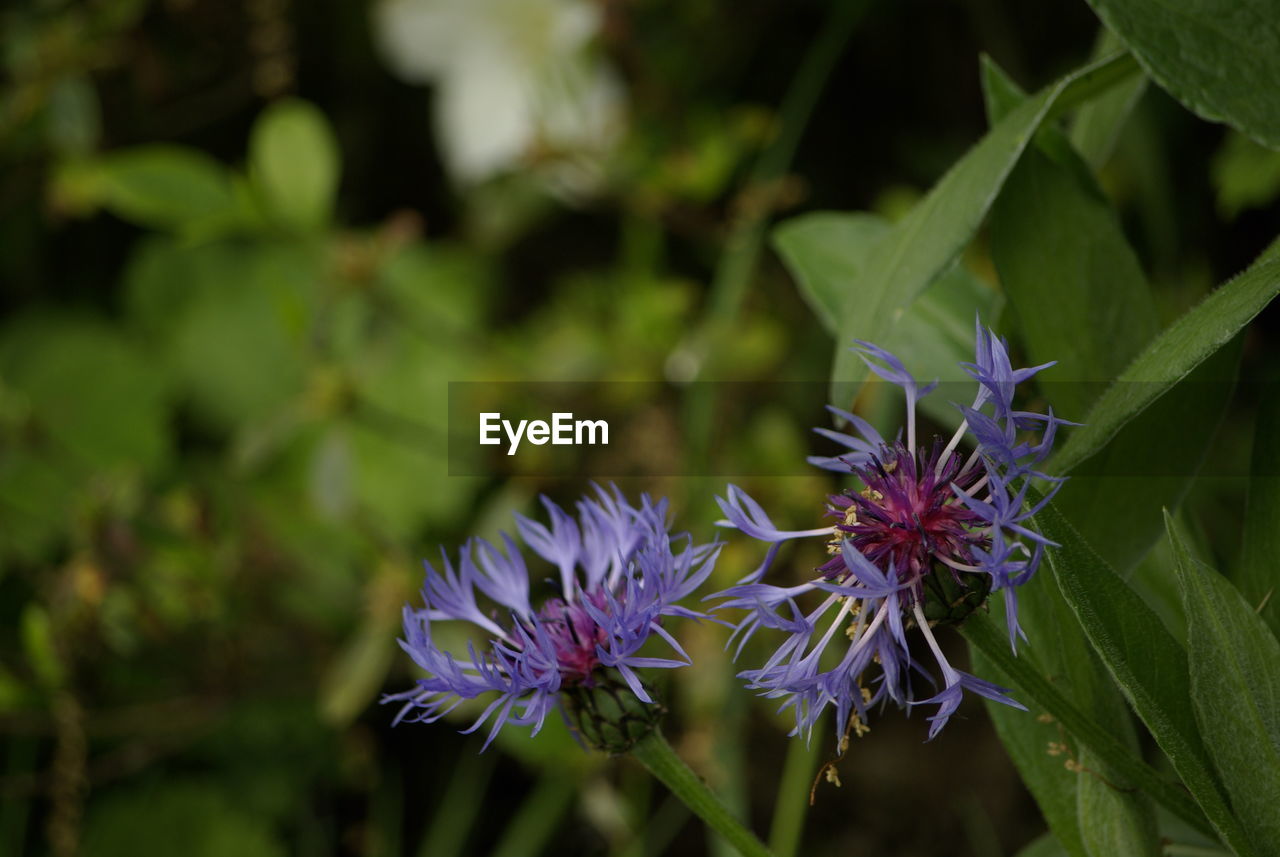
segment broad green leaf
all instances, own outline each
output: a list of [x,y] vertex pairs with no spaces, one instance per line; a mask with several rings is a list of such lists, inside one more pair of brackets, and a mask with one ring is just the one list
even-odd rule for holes
[[1273,0],[1182,0],[1176,4],[1156,0],[1088,0],[1103,22],[1124,41],[1153,79],[1187,107],[1207,120],[1225,122],[1272,147],[1280,148],[1280,58],[1280,27],[1276,27],[1277,9]]
[[237,207],[231,176],[221,164],[202,152],[177,146],[155,144],[127,149],[105,155],[97,165],[103,203],[117,215],[145,226],[174,229],[192,228],[232,217]]
[[[1090,774],[1075,767],[1088,748],[1055,717],[1056,713],[1035,697],[1023,698],[1020,693],[1014,695],[1030,707],[1029,714],[993,702],[986,705],[1000,737],[1059,842],[1073,855],[1091,853],[1088,846],[1095,821],[1080,813],[1080,792],[1089,776],[1100,775],[1127,788],[1135,782],[1099,754],[1091,754]],[[1094,726],[1106,730],[1132,761],[1142,758],[1130,714],[1122,696],[1097,658],[1057,587],[1042,584],[1024,587],[1019,591],[1019,618],[1028,638],[1018,649],[1018,664],[1035,672],[1069,698]],[[1108,826],[1118,830],[1143,830],[1155,824],[1152,809],[1144,794],[1125,801],[1091,798],[1090,807],[1105,808]],[[977,672],[998,682],[1017,683],[997,667],[980,649],[971,650]],[[993,602],[992,613],[997,627],[1005,623],[1003,600]]]
[[1019,699],[1039,706],[1082,744],[1095,752],[1156,801],[1198,830],[1211,834],[1213,828],[1181,786],[1176,785],[1132,752],[1121,739],[1100,724],[1064,694],[1050,678],[1028,659],[1014,655],[1010,650],[1007,633],[983,613],[975,613],[967,619],[961,629],[967,641],[985,660],[999,668],[994,675],[1007,677]]
[[313,105],[297,99],[289,99],[272,105],[260,116],[252,131],[249,147],[249,169],[251,180],[265,204],[266,209],[288,225],[300,229],[313,229],[324,225],[330,218],[339,178],[340,161],[336,139],[324,114]]
[[[1107,383],[1116,377],[1158,330],[1157,310],[1138,259],[1128,243],[1118,219],[1083,162],[1055,130],[1046,127],[1007,180],[991,213],[992,254],[1032,364],[1057,363],[1039,377],[1041,389],[1062,416],[1080,419]],[[1098,474],[1073,479],[1059,495],[1058,504],[1084,535],[1117,569],[1128,569],[1157,539],[1161,529],[1161,507],[1176,506],[1189,486],[1227,404],[1234,376],[1234,362],[1226,358],[1208,365],[1115,437],[1091,469]],[[990,110],[1006,109],[1019,96],[1015,86],[990,62],[984,63],[984,86]]]
[[1077,791],[1079,824],[1087,853],[1092,857],[1112,857],[1119,854],[1128,857],[1161,857],[1162,853],[1154,815],[1148,802],[1142,794],[1116,781],[1109,766],[1089,750],[1082,749],[1077,760],[1082,769]]
[[[959,363],[972,360],[973,344],[972,320],[976,315],[993,324],[1003,304],[999,294],[972,275],[962,265],[956,265],[908,307],[895,327],[876,344],[902,356],[909,370],[921,379],[971,383]],[[835,333],[842,290],[855,280],[874,244],[891,233],[890,223],[875,215],[861,212],[849,213],[820,212],[791,219],[773,233],[777,250],[795,276],[803,296],[828,331]],[[920,408],[941,425],[953,427],[961,421],[957,411],[942,395],[924,399]],[[873,397],[864,414],[874,423],[891,410],[895,422],[901,405],[895,394],[891,403],[887,397]]]
[[1060,545],[1045,552],[1054,578],[1092,645],[1189,790],[1219,833],[1241,856],[1254,853],[1240,825],[1228,807],[1202,741],[1200,729],[1187,703],[1191,693],[1188,677],[1186,653],[1150,609],[1074,529],[1052,503],[1036,516],[1043,535]]
[[1055,500],[1063,513],[1116,571],[1126,575],[1158,539],[1162,528],[1162,507],[1176,508],[1182,502],[1214,440],[1232,397],[1240,350],[1239,341],[1217,352],[1130,422],[1082,467],[1078,468]]
[[1169,519],[1167,523],[1175,554],[1178,579],[1188,622],[1188,651],[1191,703],[1209,754],[1226,789],[1237,818],[1248,833],[1259,856],[1280,855],[1280,643],[1259,616],[1226,579],[1191,556]]
[[870,254],[859,278],[844,291],[832,380],[834,403],[848,403],[853,385],[865,378],[864,364],[847,348],[856,339],[884,341],[887,329],[898,321],[908,305],[953,263],[979,227],[1000,188],[1032,137],[1045,121],[1123,79],[1134,70],[1130,58],[1121,55],[1070,74],[1013,110],[957,163]]
[[1038,149],[1032,149],[1010,175],[991,213],[991,250],[1003,288],[1016,315],[1018,331],[1032,365],[1056,361],[1056,365],[1038,377],[1058,414],[1079,420],[1100,391],[1100,385],[1116,377],[1158,330],[1157,310],[1138,259],[1125,238],[1119,220],[1099,190],[1079,180],[1084,165],[1062,166]]
[[833,335],[837,333],[843,298],[863,267],[871,250],[890,231],[891,226],[883,217],[867,212],[815,212],[787,220],[775,229],[772,236],[774,246],[792,274],[806,303],[827,332]]
[[[1064,729],[1038,703],[1015,692],[1015,696],[1029,707],[1029,711],[1022,711],[988,700],[985,706],[1002,744],[1012,759],[1023,783],[1031,793],[1054,836],[1060,852],[1076,857],[1087,854],[1077,821],[1077,796],[1078,776],[1063,765],[1067,758],[1059,747],[1069,737]],[[977,647],[970,647],[970,658],[976,674],[1005,687],[1017,687],[1019,682],[1006,674]]]
[[1255,607],[1274,632],[1280,634],[1280,572],[1280,449],[1280,375],[1279,366],[1273,364],[1270,383],[1264,385],[1258,398],[1259,408],[1254,431],[1254,442],[1241,556],[1236,581],[1245,600]]
[[1102,394],[1084,421],[1086,425],[1074,431],[1051,463],[1057,472],[1067,472],[1097,452],[1129,421],[1228,342],[1265,307],[1280,290],[1280,242],[1274,242],[1250,268],[1214,291],[1199,304],[1161,332],[1120,375],[1115,383]]
[[[1081,107],[1072,120],[1069,134],[1071,143],[1083,159],[1095,170],[1100,169],[1109,160],[1124,124],[1145,90],[1148,81],[1145,75],[1137,75]],[[1100,59],[1124,48],[1123,42],[1108,29],[1100,28],[1093,56]]]

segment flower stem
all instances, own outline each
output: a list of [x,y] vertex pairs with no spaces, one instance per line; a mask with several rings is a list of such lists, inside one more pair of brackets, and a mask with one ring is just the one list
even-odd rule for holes
[[662,735],[659,729],[655,729],[635,744],[630,752],[637,759],[680,800],[715,830],[744,857],[772,857],[770,850],[751,832],[734,817],[721,801],[708,787],[680,758]]

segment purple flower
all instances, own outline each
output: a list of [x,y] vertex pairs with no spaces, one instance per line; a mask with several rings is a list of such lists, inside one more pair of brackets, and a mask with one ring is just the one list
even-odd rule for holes
[[[543,497],[551,527],[516,514],[516,526],[527,547],[557,570],[553,594],[536,607],[531,600],[530,577],[519,545],[504,533],[502,548],[475,537],[460,550],[456,567],[443,550],[439,570],[427,562],[421,609],[405,606],[402,647],[426,674],[413,689],[383,698],[404,703],[395,720],[438,721],[465,700],[493,694],[493,700],[464,732],[469,733],[491,721],[485,748],[505,724],[532,725],[535,735],[550,711],[575,700],[594,711],[601,706],[590,695],[602,687],[615,702],[621,695],[635,698],[619,702],[625,714],[654,702],[635,670],[647,667],[671,668],[688,664],[688,656],[663,625],[666,616],[705,618],[705,614],[676,605],[710,575],[720,544],[694,545],[689,534],[670,534],[666,500],[655,502],[644,494],[638,507],[631,506],[615,486],[609,492],[596,485],[594,494],[577,501],[577,519]],[[438,622],[469,622],[490,640],[479,652],[472,643],[459,655],[440,649],[431,633]],[[662,658],[639,654],[651,636],[660,637],[678,657]]]
[[[936,386],[918,384],[894,355],[863,341],[857,348],[872,372],[904,389],[907,404],[906,439],[884,440],[871,426],[851,413],[829,409],[850,424],[856,435],[814,429],[849,450],[842,455],[809,459],[817,466],[850,474],[861,484],[827,497],[827,526],[802,531],[777,528],[762,507],[734,485],[718,501],[729,525],[770,546],[763,564],[735,586],[713,597],[725,599],[718,607],[747,610],[735,630],[739,650],[761,628],[785,632],[784,641],[761,667],[741,672],[750,687],[778,700],[796,716],[796,733],[809,733],[824,708],[833,705],[842,751],[849,732],[864,733],[869,707],[890,700],[901,706],[933,705],[929,739],[942,729],[966,690],[1019,708],[1001,688],[952,667],[934,637],[935,626],[961,621],[997,590],[1005,598],[1011,646],[1023,635],[1017,621],[1017,589],[1033,577],[1049,541],[1030,527],[1029,520],[1063,482],[1038,470],[1052,449],[1057,427],[1069,423],[1052,415],[1013,410],[1014,388],[1051,364],[1021,370],[1011,367],[1006,343],[978,323],[974,362],[961,365],[980,387],[970,407],[957,406],[965,419],[952,437],[917,445],[915,405]],[[829,558],[806,583],[782,588],[762,581],[782,542],[809,537],[825,539]],[[927,667],[913,656],[907,637],[915,630],[922,636],[936,668]],[[1043,484],[1046,499],[1030,509],[1025,501],[1033,480]],[[924,699],[913,693],[921,679],[934,690]],[[838,641],[845,649],[839,660],[823,653]],[[960,449],[967,436],[972,442],[971,452]]]

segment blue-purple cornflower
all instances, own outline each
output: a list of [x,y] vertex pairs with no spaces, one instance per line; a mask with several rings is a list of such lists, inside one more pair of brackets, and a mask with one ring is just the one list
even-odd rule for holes
[[[950,440],[917,445],[915,405],[937,385],[921,386],[893,354],[861,340],[856,348],[872,372],[904,390],[906,401],[906,436],[887,443],[870,424],[851,412],[828,409],[851,425],[856,434],[815,429],[847,450],[838,456],[809,458],[816,466],[854,475],[862,484],[827,497],[828,526],[790,532],[776,527],[759,504],[733,485],[719,502],[730,526],[771,545],[762,566],[719,596],[727,599],[721,606],[748,610],[734,632],[739,652],[760,627],[786,632],[786,639],[762,667],[741,673],[751,687],[793,709],[797,730],[808,735],[823,709],[833,705],[842,753],[850,733],[865,733],[868,709],[889,699],[901,706],[935,705],[928,737],[935,737],[958,707],[964,690],[1022,709],[1002,688],[951,666],[932,631],[937,624],[960,621],[996,590],[1004,593],[1011,645],[1023,634],[1017,620],[1017,589],[1033,577],[1049,541],[1027,525],[1063,481],[1036,470],[1051,451],[1058,426],[1069,423],[1054,416],[1013,409],[1014,387],[1052,364],[1014,370],[1004,342],[978,323],[974,363],[960,364],[979,386],[971,406],[957,406],[965,419]],[[826,540],[829,558],[806,583],[787,587],[761,582],[783,542],[810,537]],[[942,680],[913,655],[907,637],[918,627]],[[937,691],[917,699],[912,681],[914,672]],[[1044,485],[1044,498],[1027,507],[1028,490],[1037,479]],[[842,655],[823,655],[835,640],[848,644]],[[821,602],[811,609],[800,609],[801,597]],[[974,440],[972,451],[961,450],[967,434]]]
[[[559,573],[549,581],[553,594],[535,607],[524,555],[512,537],[503,534],[504,550],[481,538],[470,539],[460,551],[456,568],[442,548],[441,571],[427,563],[422,608],[404,607],[402,647],[426,674],[413,689],[383,698],[405,703],[395,720],[435,722],[466,700],[493,694],[493,700],[464,732],[469,734],[491,720],[485,748],[505,724],[532,725],[535,735],[551,711],[579,700],[593,711],[601,704],[620,717],[654,701],[636,671],[640,668],[671,668],[689,664],[688,655],[664,626],[666,617],[705,618],[706,614],[677,605],[710,575],[720,544],[695,545],[688,534],[670,534],[667,500],[654,501],[644,494],[638,506],[631,506],[615,485],[610,492],[595,485],[595,494],[577,501],[577,520],[544,496],[551,527],[517,514],[516,527],[525,544]],[[448,620],[472,623],[490,642],[480,650],[470,642],[464,655],[441,650],[433,637],[433,627]],[[643,645],[655,635],[673,648],[679,659],[640,655]],[[607,692],[601,703],[590,692],[602,686]],[[625,750],[611,742],[605,749]]]

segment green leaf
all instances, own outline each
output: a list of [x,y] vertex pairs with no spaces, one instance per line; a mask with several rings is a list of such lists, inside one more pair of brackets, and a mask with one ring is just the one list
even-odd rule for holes
[[103,203],[118,216],[145,226],[173,229],[193,228],[232,217],[238,208],[231,176],[223,166],[211,157],[193,149],[168,145],[156,144],[127,149],[103,156],[98,166]]
[[1257,614],[1226,579],[1191,556],[1169,518],[1167,522],[1170,539],[1174,546],[1177,575],[1188,622],[1188,656],[1192,707],[1210,756],[1229,796],[1235,815],[1248,833],[1259,856],[1280,855],[1280,643]]
[[1057,840],[1052,834],[1045,834],[1029,844],[1017,853],[1016,857],[1066,857],[1069,853]]
[[249,147],[249,168],[251,180],[267,209],[287,225],[304,230],[320,227],[327,223],[331,215],[340,172],[340,158],[334,133],[323,113],[313,105],[297,99],[288,99],[274,104],[261,115],[252,130]]
[[0,369],[9,384],[23,393],[33,426],[55,445],[50,452],[63,459],[63,465],[90,470],[130,466],[148,470],[159,467],[168,453],[166,384],[153,358],[105,322],[89,317],[31,315],[13,319],[0,334]]
[[366,586],[367,609],[358,627],[351,635],[328,668],[320,689],[319,707],[321,716],[327,723],[341,727],[349,726],[373,700],[384,683],[396,655],[400,650],[394,641],[400,620],[400,606],[403,602],[402,583],[408,577],[401,568],[389,564]]
[[[978,315],[991,324],[1003,305],[1000,294],[977,279],[959,264],[941,276],[935,286],[917,298],[907,309],[896,326],[877,344],[904,356],[908,368],[919,378],[944,381],[970,381],[959,364],[972,359],[973,339],[972,319]],[[881,217],[863,212],[848,213],[820,212],[794,218],[774,231],[774,244],[796,279],[803,296],[828,331],[835,332],[842,291],[856,279],[875,243],[890,234],[893,227]],[[961,420],[955,408],[940,398],[928,398],[920,406],[940,424],[954,426]]]
[[[1070,141],[1076,150],[1093,169],[1100,169],[1110,158],[1124,124],[1144,92],[1148,82],[1145,75],[1137,75],[1081,107],[1073,119],[1070,129]],[[1123,42],[1105,27],[1100,29],[1093,56],[1100,59],[1124,48]]]
[[181,851],[190,857],[221,857],[232,854],[242,857],[282,857],[286,852],[272,831],[270,821],[243,809],[214,784],[200,780],[176,781],[168,780],[153,787],[109,791],[90,805],[82,851],[88,857],[148,857],[171,854],[175,843],[183,843]]
[[1043,535],[1060,545],[1045,552],[1054,578],[1093,646],[1132,705],[1214,827],[1240,855],[1253,853],[1240,825],[1227,806],[1201,738],[1200,729],[1186,702],[1191,698],[1186,654],[1153,612],[1072,527],[1052,503],[1036,516]]
[[[1079,420],[1109,381],[1116,377],[1158,330],[1157,311],[1139,261],[1127,242],[1118,219],[1085,165],[1057,131],[1046,127],[1006,182],[991,214],[991,252],[1032,364],[1057,362],[1038,378],[1040,388],[1061,415]],[[1189,485],[1227,405],[1234,377],[1234,360],[1226,358],[1204,368],[1119,434],[1096,461],[1090,476],[1072,479],[1058,496],[1058,504],[1084,535],[1116,568],[1127,569],[1160,537],[1162,506],[1177,506]],[[1007,109],[1021,97],[1015,85],[989,60],[983,68],[989,111]]]
[[[1064,766],[1065,757],[1057,747],[1069,736],[1052,715],[1047,714],[1038,700],[1026,698],[1019,691],[1017,698],[1028,705],[1029,713],[992,701],[983,701],[998,736],[1013,762],[1023,783],[1033,796],[1062,853],[1080,857],[1086,854],[1077,819],[1077,797],[1078,777]],[[977,645],[971,646],[970,655],[974,673],[1005,687],[1021,687],[1020,683],[1002,670]]]
[[1134,70],[1128,56],[1118,56],[1072,73],[1025,102],[1004,118],[939,181],[925,198],[872,251],[858,279],[843,292],[833,378],[832,401],[846,404],[852,397],[852,386],[865,377],[865,367],[848,348],[856,338],[883,341],[886,329],[898,321],[906,307],[953,263],[977,230],[1004,181],[1041,125],[1054,116],[1123,79]]
[[47,611],[40,605],[34,602],[28,602],[21,613],[21,637],[27,661],[45,688],[55,688],[61,685],[65,677],[65,670],[55,642],[52,621]]
[[219,243],[190,246],[173,239],[146,243],[131,265],[127,282],[129,310],[138,324],[156,338],[166,353],[166,363],[179,393],[191,403],[196,416],[220,430],[236,429],[265,419],[304,389],[319,279],[319,257],[300,248]]
[[1066,473],[1097,452],[1127,423],[1228,342],[1265,307],[1280,290],[1280,242],[1274,242],[1250,268],[1214,291],[1199,304],[1160,333],[1120,375],[1115,383],[1102,394],[1084,421],[1085,425],[1073,432],[1051,463],[1056,472]]
[[1002,286],[1017,317],[1019,334],[1032,364],[1058,361],[1039,378],[1056,410],[1069,418],[1080,418],[1100,391],[1100,384],[1116,377],[1158,330],[1157,310],[1138,259],[1125,238],[1119,220],[1097,187],[1086,184],[1078,177],[1088,169],[1068,152],[1074,163],[1063,167],[1039,150],[1031,150],[1010,175],[991,213],[991,249]]
[[1090,751],[1084,748],[1077,759],[1082,768],[1077,793],[1077,808],[1080,827],[1087,853],[1092,857],[1112,857],[1119,854],[1128,857],[1161,857],[1162,853],[1154,815],[1148,802],[1142,794],[1115,782],[1110,768]]
[[835,335],[838,329],[843,298],[863,267],[871,250],[891,230],[891,225],[880,216],[866,212],[841,213],[835,212],[815,212],[787,220],[774,230],[771,241],[791,272],[805,301],[828,333]]
[[1243,596],[1259,613],[1275,633],[1280,634],[1280,580],[1277,563],[1280,550],[1280,463],[1280,365],[1272,364],[1270,383],[1262,386],[1254,432],[1254,441],[1240,565],[1235,579]]
[[1055,500],[1062,512],[1113,568],[1126,575],[1158,539],[1162,528],[1162,507],[1176,508],[1183,500],[1214,440],[1232,397],[1241,344],[1239,340],[1215,354],[1118,432],[1085,466],[1078,468]]
[[1266,207],[1280,195],[1280,152],[1264,148],[1245,136],[1231,131],[1214,155],[1211,168],[1218,212],[1227,220],[1233,220],[1245,209]]
[[1174,4],[1157,0],[1088,0],[1107,27],[1121,37],[1153,79],[1192,111],[1210,121],[1223,121],[1274,148],[1280,148],[1280,90],[1275,86],[1280,77],[1280,27],[1276,26],[1276,5],[1268,0],[1183,0]]
[[[1101,776],[1126,788],[1135,784],[1129,769],[1142,758],[1131,717],[1124,700],[1097,658],[1058,589],[1044,581],[1019,591],[1019,618],[1028,638],[1016,657],[1021,669],[1033,670],[1048,684],[1069,697],[1080,714],[1111,737],[1115,746],[1090,754],[1081,737],[1064,727],[1050,701],[1033,696],[1024,700],[1035,716],[993,702],[986,705],[1000,737],[1058,840],[1072,856],[1096,853],[1088,847],[1098,821],[1080,812],[1081,790],[1086,788],[1085,779]],[[1105,807],[1110,826],[1120,830],[1142,830],[1154,825],[1154,813],[1145,795],[1133,794],[1126,800],[1091,799],[1090,806]],[[1017,684],[976,647],[972,652],[978,674]],[[995,626],[1003,625],[1003,602],[998,599],[991,607]],[[1089,754],[1088,772],[1077,773],[1071,764]],[[1125,759],[1114,765],[1107,761],[1117,749]]]
[[1181,787],[1172,783],[1130,750],[1119,738],[1073,702],[1029,659],[1014,655],[1010,650],[1007,633],[985,614],[980,612],[971,615],[961,628],[967,641],[985,660],[998,668],[996,675],[1004,675],[1018,692],[1016,698],[1037,704],[1083,745],[1094,751],[1155,800],[1198,830],[1210,833],[1213,828]]

